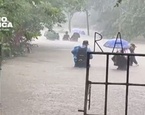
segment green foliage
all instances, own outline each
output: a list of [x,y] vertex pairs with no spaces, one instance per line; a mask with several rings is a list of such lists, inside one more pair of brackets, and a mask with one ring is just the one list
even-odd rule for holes
[[88,10],[88,6],[90,5],[88,5],[89,1],[93,1],[91,0],[63,0],[61,1],[63,5],[63,10],[65,13],[68,20],[68,28],[71,33],[71,21],[74,14],[74,13]]
[[121,4],[122,0],[117,0],[117,2],[115,6],[115,7],[119,7],[119,4]]
[[10,44],[8,43],[3,43],[2,46],[2,55],[5,57],[9,57],[11,52]]
[[71,15],[71,17],[74,13],[83,11],[88,10],[89,10],[92,5],[94,2],[93,0],[62,0],[63,4],[63,9],[65,12],[66,13]]
[[145,36],[144,32],[145,28],[145,19],[144,21],[145,16],[144,12],[145,12],[144,4],[145,2],[141,0],[135,1],[137,0],[118,0],[119,6],[120,7],[112,7],[117,3],[112,0],[107,0],[109,1],[103,0],[98,0],[94,7],[95,12],[92,17],[96,19],[92,21],[93,26],[94,24],[96,25],[96,29],[102,32],[103,36],[106,38],[113,36],[112,37],[119,31],[120,31],[125,39],[131,40],[139,36]]
[[[20,42],[20,38],[23,36],[27,38],[27,40],[31,40],[33,38],[37,38],[37,36],[40,36],[40,30],[41,30],[45,27],[52,29],[55,24],[59,24],[59,25],[64,22],[65,22],[65,16],[63,13],[61,6],[58,7],[57,4],[61,1],[57,0],[34,0],[0,0],[0,17],[7,17],[10,22],[12,22],[13,26],[13,28],[8,31],[0,31],[0,39],[3,44],[6,43],[11,44],[12,47],[10,48],[13,49],[19,48]],[[15,47],[15,48],[11,48],[13,47]],[[9,42],[12,41],[14,42]]]

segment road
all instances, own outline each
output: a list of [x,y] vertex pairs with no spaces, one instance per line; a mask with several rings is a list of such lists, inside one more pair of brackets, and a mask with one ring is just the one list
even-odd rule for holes
[[[1,104],[2,115],[81,115],[83,114],[78,112],[78,109],[83,109],[85,88],[85,69],[78,69],[73,67],[73,60],[72,56],[70,52],[73,47],[74,46],[79,44],[83,41],[81,39],[78,43],[62,42],[64,41],[51,42],[43,39],[35,42],[40,46],[38,48],[34,48],[31,54],[29,54],[23,57],[19,57],[9,60],[4,63],[2,67],[1,84]],[[108,115],[123,115],[125,106],[125,86],[109,86],[108,101]],[[145,87],[135,87],[131,86],[133,87],[129,87],[129,115],[145,115]],[[92,85],[92,91],[91,110],[88,112],[102,115],[104,111],[104,85]],[[97,56],[95,54],[93,60],[91,60],[90,77],[90,81],[105,81],[105,56]],[[145,83],[145,79],[144,75],[145,73],[144,69],[145,67],[144,58],[137,58],[140,66],[134,66],[130,68],[130,82],[139,83]],[[114,82],[126,82],[125,71],[117,71],[110,59],[109,77],[109,81]],[[145,48],[144,45],[137,44],[137,52],[144,53],[143,49]],[[93,48],[93,42],[90,43],[91,48]]]

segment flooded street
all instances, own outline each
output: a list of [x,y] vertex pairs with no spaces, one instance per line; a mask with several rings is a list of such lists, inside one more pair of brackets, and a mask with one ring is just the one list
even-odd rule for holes
[[[81,115],[83,114],[78,112],[78,109],[83,109],[84,104],[85,82],[85,77],[86,69],[73,68],[73,58],[71,53],[72,47],[81,43],[83,39],[82,39],[77,43],[63,42],[64,41],[51,42],[46,40],[36,41],[36,43],[40,46],[33,49],[32,53],[24,57],[19,57],[9,60],[4,63],[2,67],[1,84],[2,89],[1,93],[2,111],[2,115]],[[108,109],[108,115],[124,115],[125,107],[125,86],[109,86]],[[145,115],[145,87],[134,87],[132,85],[129,89],[129,106],[128,115]],[[104,111],[104,85],[92,85],[92,90],[91,109],[88,113],[102,115]],[[90,78],[91,81],[105,81],[105,56],[94,55],[93,61],[91,59]],[[130,68],[130,82],[135,83],[145,83],[145,57],[138,57],[139,66],[134,66]],[[109,81],[114,82],[126,82],[126,72],[122,71],[117,71],[110,58]],[[141,53],[145,53],[145,45],[137,44],[137,48],[136,52]],[[93,39],[89,39],[91,49],[93,49]],[[104,50],[109,51],[109,49],[103,48]],[[103,39],[100,45],[104,43]],[[99,51],[99,49],[96,50]]]

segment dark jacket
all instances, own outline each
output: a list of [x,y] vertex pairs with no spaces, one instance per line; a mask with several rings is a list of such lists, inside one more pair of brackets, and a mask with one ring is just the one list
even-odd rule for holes
[[[75,46],[73,50],[70,52],[73,54],[74,60],[75,62],[77,60],[77,56],[79,48],[85,48],[85,46]],[[90,48],[87,48],[87,52],[91,52]],[[90,58],[91,60],[93,57],[91,53]]]
[[[130,65],[133,65],[133,63],[138,64],[137,60],[136,60],[135,56],[130,56]],[[129,51],[130,49],[130,53],[134,54],[134,48],[130,48]]]

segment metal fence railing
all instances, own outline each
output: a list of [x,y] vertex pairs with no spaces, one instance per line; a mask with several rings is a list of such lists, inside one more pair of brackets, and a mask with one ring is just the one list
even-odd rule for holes
[[[111,85],[124,85],[126,88],[125,105],[125,115],[128,115],[128,98],[129,90],[129,86],[145,86],[145,84],[141,84],[131,83],[129,81],[129,71],[130,67],[129,64],[130,60],[130,56],[141,56],[145,57],[145,54],[139,54],[123,53],[119,53],[103,52],[88,52],[87,55],[87,61],[86,74],[85,91],[84,106],[84,110],[79,110],[79,112],[83,112],[83,115],[99,115],[97,114],[88,114],[88,110],[90,109],[91,99],[91,85],[96,85],[94,84],[99,85],[99,84],[101,85],[105,85],[105,102],[104,111],[103,115],[107,115],[107,111],[108,105],[107,107],[108,99],[108,86]],[[108,78],[109,68],[109,56],[112,55],[122,55],[127,56],[127,67],[126,72],[127,70],[126,75],[126,82],[124,83],[109,82]],[[106,57],[106,71],[105,82],[94,82],[89,80],[89,72],[90,66],[89,68],[90,62],[89,56],[92,54],[97,55],[105,55]]]

